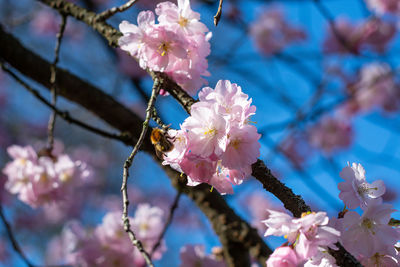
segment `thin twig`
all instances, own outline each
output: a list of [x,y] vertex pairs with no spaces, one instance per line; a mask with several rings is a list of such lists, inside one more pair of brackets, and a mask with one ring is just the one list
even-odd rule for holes
[[222,8],[223,0],[220,0],[219,3],[218,9],[216,15],[214,17],[214,25],[217,26],[221,18],[222,12]]
[[140,240],[137,239],[136,236],[130,227],[130,223],[128,215],[129,197],[128,199],[127,185],[129,174],[129,168],[131,167],[133,160],[144,140],[147,131],[149,126],[149,122],[151,118],[152,111],[155,103],[155,101],[160,89],[160,83],[158,78],[156,77],[154,81],[151,97],[150,97],[146,111],[146,116],[145,120],[143,124],[142,130],[138,140],[133,149],[130,155],[127,159],[124,164],[123,171],[123,179],[121,189],[123,200],[123,212],[122,217],[124,229],[128,234],[132,244],[138,248],[145,260],[147,265],[152,267],[154,266],[148,253],[144,248]]
[[[50,83],[51,87],[50,88],[52,99],[52,105],[56,107],[57,95],[56,76],[56,72],[57,64],[59,60],[59,54],[62,40],[66,26],[67,20],[67,15],[63,13],[60,13],[62,19],[59,31],[57,35],[57,39],[56,46],[54,52],[54,60],[50,67]],[[54,141],[54,130],[56,119],[57,112],[54,109],[50,116],[48,124],[48,151],[51,153],[53,149]]]
[[7,67],[1,62],[0,63],[1,68],[32,94],[44,104],[51,109],[58,115],[66,121],[70,123],[75,124],[89,131],[102,136],[105,137],[122,141],[127,142],[130,136],[116,134],[112,133],[109,133],[105,131],[94,127],[74,118],[69,115],[68,111],[64,111],[60,110],[53,105],[40,94],[39,91],[33,88],[26,83]]
[[152,257],[154,253],[160,245],[163,238],[166,233],[167,230],[172,221],[174,214],[178,206],[178,205],[182,192],[179,190],[176,195],[172,205],[171,205],[169,214],[168,218],[160,235],[157,241],[153,247],[150,253],[150,257]]
[[152,119],[165,131],[167,131],[169,129],[170,125],[171,124],[167,125],[163,122],[163,121],[159,116],[156,110],[156,108],[153,108],[152,112],[151,116],[152,114]]
[[123,12],[130,8],[137,0],[131,0],[118,7],[114,7],[110,9],[104,11],[98,14],[95,19],[97,21],[104,21],[111,17],[117,13],[119,12]]
[[14,235],[10,225],[5,216],[3,212],[3,209],[1,205],[0,206],[0,216],[2,221],[4,225],[9,239],[12,244],[12,246],[14,250],[21,258],[25,263],[25,264],[30,267],[34,267],[36,266],[32,263],[30,261],[26,256],[22,250]]

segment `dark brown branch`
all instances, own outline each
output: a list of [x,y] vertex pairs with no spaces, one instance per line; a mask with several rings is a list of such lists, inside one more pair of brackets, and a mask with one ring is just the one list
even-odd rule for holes
[[300,217],[303,212],[311,211],[311,209],[299,195],[294,194],[292,190],[286,186],[281,182],[272,174],[270,169],[265,165],[263,161],[259,160],[252,165],[252,174],[257,180],[261,182],[264,188],[268,191],[274,194],[277,198],[281,200],[287,210],[291,211],[295,217]]
[[2,206],[0,204],[0,217],[5,227],[7,235],[11,243],[14,250],[20,257],[25,263],[27,266],[31,267],[35,267],[35,265],[31,263],[22,250],[14,235],[10,225],[7,220],[4,214]]
[[105,22],[103,21],[97,21],[96,17],[97,14],[86,9],[64,0],[38,0],[41,2],[49,6],[62,13],[64,13],[77,19],[85,23],[98,32],[108,41],[111,46],[116,47],[118,46],[118,40],[122,35],[120,32]]
[[138,248],[145,260],[147,265],[152,267],[153,265],[150,254],[145,250],[140,240],[137,239],[133,231],[130,227],[130,223],[128,215],[129,198],[128,197],[128,188],[127,184],[129,176],[129,169],[133,162],[135,156],[139,150],[145,138],[147,130],[148,130],[152,112],[155,102],[156,98],[159,94],[160,88],[159,80],[156,78],[154,81],[151,97],[150,97],[146,111],[146,117],[143,123],[142,130],[140,134],[139,138],[133,149],[131,153],[124,163],[123,172],[123,176],[121,189],[123,200],[123,209],[122,218],[125,231],[127,232],[131,240],[132,244]]
[[219,4],[217,12],[215,16],[214,17],[214,25],[217,26],[221,18],[222,12],[222,8],[223,0],[219,0]]
[[130,8],[137,0],[131,0],[126,3],[120,6],[111,8],[100,13],[96,16],[96,21],[104,21],[111,17],[117,13],[119,12],[123,12]]

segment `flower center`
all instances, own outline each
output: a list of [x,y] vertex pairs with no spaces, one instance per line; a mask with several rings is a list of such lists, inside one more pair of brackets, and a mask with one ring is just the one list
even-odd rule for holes
[[375,225],[375,223],[371,220],[367,218],[368,219],[364,219],[361,224],[363,227],[371,231],[373,235],[374,234],[376,233],[373,230],[373,229]]
[[169,42],[162,42],[158,48],[158,52],[159,52],[161,56],[165,56],[168,52],[169,51],[171,46]]
[[234,149],[238,150],[241,143],[241,140],[239,139],[234,139],[231,143]]
[[61,172],[60,179],[62,182],[66,182],[70,180],[71,176],[72,175],[67,174],[69,173],[63,172],[62,174]]
[[204,132],[204,136],[205,135],[209,138],[210,138],[214,137],[217,133],[217,130],[214,128],[209,128]]
[[186,27],[188,23],[189,22],[187,18],[180,16],[178,23],[181,27]]
[[146,231],[150,228],[148,224],[147,223],[143,223],[139,225],[141,226],[139,227],[141,231]]
[[357,188],[357,192],[359,195],[363,195],[367,194],[372,190],[378,190],[378,188],[376,187],[369,187],[369,185],[367,183],[364,183],[360,184]]

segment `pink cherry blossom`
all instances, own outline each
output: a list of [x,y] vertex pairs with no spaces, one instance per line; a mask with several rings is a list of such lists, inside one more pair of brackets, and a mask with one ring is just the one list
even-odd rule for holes
[[199,93],[199,97],[200,101],[204,102],[213,103],[218,113],[223,115],[229,122],[236,123],[241,127],[243,123],[247,123],[250,116],[255,114],[256,108],[254,105],[251,105],[252,101],[247,94],[243,94],[241,87],[234,83],[232,83],[228,80],[221,80],[216,84],[215,89],[208,87],[203,88]]
[[143,11],[138,14],[138,26],[131,24],[124,20],[120,25],[120,29],[123,35],[119,40],[120,47],[138,59],[141,67],[156,71],[165,72],[181,86],[185,90],[191,94],[194,94],[202,84],[206,83],[203,77],[211,74],[207,71],[208,65],[206,58],[210,53],[210,45],[209,41],[212,35],[204,24],[199,21],[201,15],[191,10],[189,0],[179,0],[177,5],[171,2],[164,2],[157,5],[156,12],[159,24],[155,24],[155,20],[154,13],[150,11]]
[[199,21],[200,19],[200,13],[195,12],[191,9],[189,0],[178,0],[178,6],[171,2],[165,2],[158,4],[155,11],[158,16],[158,20],[161,24],[165,24],[169,26],[173,31],[180,30],[185,31],[185,34],[191,35],[196,34],[200,34],[204,33],[208,31],[207,27]]
[[357,212],[351,211],[347,212],[341,220],[343,226],[343,230],[341,236],[341,242],[346,249],[356,257],[370,257],[377,253],[383,254],[396,255],[394,246],[400,238],[399,232],[395,229],[388,225],[392,213],[395,211],[390,204],[383,204],[371,203],[364,212],[361,217]]
[[292,220],[294,223],[300,225],[299,234],[298,240],[295,248],[297,255],[303,259],[307,259],[317,254],[320,249],[318,248],[331,246],[331,247],[335,248],[334,244],[339,240],[340,232],[333,228],[328,226],[329,218],[327,217],[325,212],[319,212],[317,213],[311,213],[306,215],[301,218]]
[[[361,36],[362,34],[359,28],[355,25],[354,25],[345,18],[344,17],[340,17],[335,20],[335,28],[338,33],[334,33],[330,27],[328,30],[328,34],[325,39],[323,43],[323,51],[326,53],[336,53],[345,54],[350,52],[349,49],[354,53],[358,53],[360,49],[361,43]],[[345,43],[346,45],[342,44]]]
[[285,20],[282,11],[278,8],[274,7],[266,10],[258,16],[257,20],[250,25],[250,34],[255,41],[255,44],[262,54],[269,55],[278,52],[282,50],[291,43],[304,40],[306,36],[305,32],[288,24]]
[[299,261],[295,252],[293,249],[287,246],[282,246],[284,247],[278,247],[269,257],[266,263],[267,267],[297,267],[299,263]]
[[392,23],[384,21],[378,18],[372,18],[363,23],[362,28],[363,35],[362,37],[364,46],[370,48],[375,51],[379,53],[385,52],[386,48],[391,40],[392,40],[396,33],[396,26]]
[[369,8],[375,11],[379,14],[390,13],[396,14],[400,13],[400,5],[399,1],[395,0],[366,0],[366,2]]
[[306,262],[304,263],[304,267],[338,267],[338,265],[336,265],[336,259],[331,255],[330,255],[328,251],[323,249],[319,249],[318,253],[312,257]]
[[293,218],[285,212],[270,210],[267,209],[268,213],[268,216],[266,220],[262,221],[267,227],[267,229],[264,235],[267,236],[273,235],[276,236],[287,236],[288,241],[291,243],[295,241],[297,237],[299,226],[292,221]]
[[353,133],[351,125],[348,121],[330,117],[323,117],[319,123],[309,129],[309,142],[311,145],[320,149],[326,154],[330,154],[334,151],[341,148],[347,148],[352,142]]
[[360,53],[362,49],[370,49],[378,53],[383,53],[389,43],[393,38],[396,32],[395,26],[391,23],[382,20],[378,18],[373,18],[363,21],[358,24],[353,24],[343,17],[339,17],[335,23],[336,32],[333,32],[331,28],[329,28],[328,34],[323,44],[323,50],[327,53],[332,53],[347,54],[351,52],[356,54]]
[[[82,266],[86,267],[93,266],[105,267],[114,266],[142,266],[145,262],[139,250],[133,245],[124,229],[121,217],[122,215],[120,211],[114,211],[108,213],[104,216],[101,224],[97,226],[94,230],[86,229],[78,222],[74,221],[66,224],[62,234],[59,238],[53,240],[49,249],[48,254],[54,253],[58,255],[58,262],[61,257],[66,263],[75,266]],[[148,204],[141,204],[138,207],[134,218],[129,218],[131,226],[135,233],[137,238],[141,241],[146,251],[150,252],[157,241],[164,225],[163,216],[163,211],[157,207],[152,207]],[[153,255],[154,260],[160,259],[164,251],[166,250],[164,240],[161,245]],[[52,262],[56,259],[53,257],[48,257]]]
[[377,62],[364,65],[360,72],[360,78],[355,87],[354,98],[361,111],[367,111],[377,105],[389,110],[397,108],[399,100],[398,89],[398,85],[395,83],[391,68],[386,64]]
[[294,244],[294,249],[299,260],[304,260],[314,256],[317,254],[320,248],[329,246],[335,248],[334,244],[339,240],[340,232],[328,225],[329,219],[324,212],[304,214],[301,218],[293,218],[289,215],[285,213],[272,210],[269,210],[269,215],[267,219],[262,222],[268,227],[265,233],[265,236],[273,235],[278,236],[285,236],[288,240],[289,244]]
[[399,259],[390,255],[384,255],[377,253],[375,253],[372,257],[366,258],[362,258],[360,262],[364,267],[378,267],[382,266],[387,267],[396,267],[400,265]]
[[15,145],[8,148],[8,153],[14,160],[7,164],[2,172],[9,177],[4,187],[12,194],[18,194],[19,199],[34,208],[44,204],[67,201],[73,194],[75,189],[85,183],[90,175],[90,171],[87,169],[87,165],[83,162],[79,161],[73,161],[68,155],[64,154],[50,156],[38,156],[31,146],[21,147]]
[[180,249],[180,256],[181,262],[180,267],[222,267],[226,266],[224,262],[216,259],[217,258],[213,255],[207,255],[204,250],[204,246],[200,245],[186,245]]
[[148,38],[143,46],[148,49],[143,49],[143,54],[141,55],[146,63],[146,67],[147,67],[155,71],[165,71],[168,66],[172,62],[177,59],[187,59],[186,41],[182,35],[169,30],[165,27],[160,25],[155,25],[152,29],[148,34]]
[[257,128],[252,125],[246,125],[240,128],[235,127],[231,128],[228,134],[229,135],[228,142],[225,152],[222,156],[222,164],[229,168],[243,168],[250,165],[255,162],[260,155],[259,150],[261,146],[258,140],[260,139],[261,135],[257,133]]
[[207,103],[203,102],[199,102],[192,105],[191,110],[191,116],[185,120],[181,127],[185,131],[187,131],[188,144],[190,153],[203,157],[208,157],[215,153],[218,157],[226,150],[227,134],[227,123],[224,117],[220,114]]
[[128,52],[131,56],[138,57],[140,65],[143,69],[147,67],[147,63],[145,59],[141,56],[148,47],[145,44],[148,37],[148,33],[154,28],[155,20],[154,13],[150,11],[143,11],[139,13],[137,20],[138,26],[131,24],[127,21],[122,21],[119,26],[119,28],[123,35],[118,41],[121,49]]
[[366,183],[365,171],[361,164],[354,163],[350,166],[346,166],[340,173],[340,177],[346,181],[339,183],[338,187],[340,191],[339,197],[345,204],[345,205],[351,209],[355,209],[359,206],[364,209],[373,202],[381,203],[381,197],[385,192],[385,187],[383,181],[381,180],[374,181],[372,184]]
[[168,134],[174,143],[174,149],[165,155],[163,165],[169,165],[178,171],[185,173],[188,179],[188,185],[195,186],[201,183],[207,183],[213,186],[222,194],[233,193],[232,184],[239,185],[252,173],[251,165],[256,162],[260,154],[259,135],[255,126],[250,125],[250,116],[254,114],[256,109],[251,103],[246,94],[242,93],[240,86],[231,82],[220,80],[214,89],[207,87],[203,88],[199,94],[200,101],[191,106],[191,116],[187,118],[181,126],[181,131],[170,130]]

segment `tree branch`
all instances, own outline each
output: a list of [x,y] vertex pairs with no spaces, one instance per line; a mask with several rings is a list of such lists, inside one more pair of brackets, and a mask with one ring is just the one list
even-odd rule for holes
[[131,0],[126,3],[120,6],[109,9],[102,12],[97,15],[96,16],[96,21],[104,21],[111,17],[117,13],[119,12],[123,12],[130,8],[137,0]]
[[146,117],[143,123],[142,130],[140,134],[139,138],[133,149],[131,153],[124,163],[123,172],[123,176],[121,190],[123,198],[123,212],[122,218],[125,231],[127,232],[131,240],[132,244],[138,248],[145,260],[147,265],[151,267],[154,266],[151,260],[151,256],[149,254],[144,248],[140,240],[137,239],[133,231],[130,227],[130,223],[128,215],[128,208],[129,204],[128,189],[129,168],[132,166],[133,160],[135,156],[139,150],[145,138],[146,133],[149,127],[149,123],[151,118],[152,112],[155,102],[160,90],[160,85],[158,79],[154,79],[154,82],[151,96],[148,102],[148,105],[146,111]]
[[0,217],[5,227],[7,234],[7,235],[11,242],[12,246],[14,250],[20,257],[25,263],[28,267],[35,267],[35,265],[31,263],[22,250],[14,235],[10,225],[7,220],[4,214],[2,206],[0,204]]

